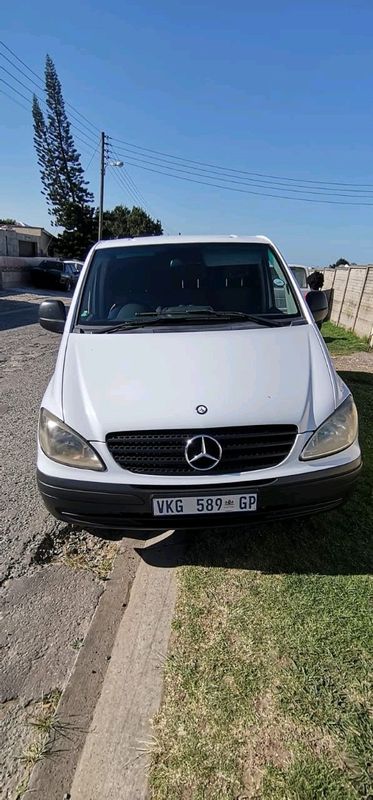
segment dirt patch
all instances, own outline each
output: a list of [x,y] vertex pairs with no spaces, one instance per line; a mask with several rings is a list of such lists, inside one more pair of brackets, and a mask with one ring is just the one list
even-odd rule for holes
[[263,776],[270,763],[275,767],[284,769],[288,768],[293,759],[293,753],[289,741],[295,738],[296,734],[295,728],[288,721],[280,720],[273,694],[269,691],[254,702],[256,722],[255,726],[246,733],[247,743],[242,760],[243,784],[245,788],[241,799],[254,800],[257,796]]
[[256,700],[254,704],[256,721],[255,726],[246,731],[246,739],[247,743],[242,758],[242,770],[244,790],[239,800],[260,800],[263,779],[270,766],[285,772],[291,767],[302,748],[311,753],[318,759],[326,757],[339,769],[343,771],[347,758],[339,741],[316,727],[300,726],[290,719],[284,717],[273,693],[269,689],[264,695]]
[[362,372],[373,373],[373,352],[358,352],[348,355],[342,355],[333,357],[333,361],[335,368],[339,371],[345,371]]
[[102,580],[106,580],[109,576],[112,569],[115,557],[118,551],[118,542],[103,540],[83,530],[77,530],[73,526],[67,525],[47,532],[33,553],[32,562],[41,565],[53,563],[61,563],[74,569],[90,571]]

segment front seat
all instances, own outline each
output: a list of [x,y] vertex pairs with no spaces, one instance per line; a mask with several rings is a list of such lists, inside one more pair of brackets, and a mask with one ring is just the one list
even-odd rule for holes
[[[146,312],[151,310],[149,306],[139,303],[134,302],[128,303],[119,307],[116,314],[112,318],[119,321],[130,321],[136,319],[136,315],[141,313]],[[110,310],[109,315],[110,317],[111,312]]]

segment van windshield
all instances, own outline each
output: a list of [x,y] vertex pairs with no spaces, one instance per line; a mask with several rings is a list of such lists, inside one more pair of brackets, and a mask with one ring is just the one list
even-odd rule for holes
[[133,324],[142,319],[162,314],[180,320],[192,315],[211,323],[215,312],[231,312],[242,318],[245,314],[281,320],[285,323],[301,315],[287,276],[271,248],[264,244],[231,243],[130,245],[98,249],[95,253],[87,275],[77,318],[78,326]]

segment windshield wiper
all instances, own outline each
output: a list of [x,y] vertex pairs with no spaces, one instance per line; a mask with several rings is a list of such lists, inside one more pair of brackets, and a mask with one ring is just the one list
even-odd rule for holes
[[[230,311],[223,310],[225,311],[203,309],[202,315],[208,315],[209,318],[214,317],[218,319],[239,319],[255,322],[264,326],[273,327],[279,326],[280,323],[270,318],[263,315],[250,314],[248,313],[234,310]],[[198,315],[198,309],[185,312],[189,315]]]
[[279,326],[281,323],[264,315],[249,314],[245,312],[232,310],[223,310],[223,311],[207,308],[200,309],[194,308],[195,309],[182,310],[178,311],[177,309],[170,311],[165,310],[158,312],[139,312],[135,314],[136,318],[171,319],[180,319],[184,320],[191,317],[201,319],[209,319],[213,318],[220,319],[240,319],[248,321],[252,321],[265,326],[272,327]]
[[157,325],[202,321],[238,320],[254,322],[265,327],[277,327],[281,325],[281,322],[260,315],[248,314],[246,312],[234,311],[219,311],[204,309],[202,310],[195,309],[188,311],[158,312],[137,312],[135,320],[124,321],[118,325],[106,326],[97,331],[97,333],[112,333],[149,326]]

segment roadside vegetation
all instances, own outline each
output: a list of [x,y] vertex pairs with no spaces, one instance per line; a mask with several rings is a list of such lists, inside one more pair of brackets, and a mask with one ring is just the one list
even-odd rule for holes
[[56,711],[61,695],[61,691],[56,689],[33,706],[33,711],[28,720],[28,724],[32,732],[31,740],[21,759],[23,767],[23,775],[17,787],[15,795],[15,800],[20,800],[27,791],[31,773],[35,765],[42,759],[49,756],[52,744],[55,740],[56,736],[60,734],[61,725],[56,717]]
[[[341,375],[351,388],[358,404],[365,469],[357,489],[346,505],[339,510],[306,520],[267,525],[259,529],[202,531],[191,534],[185,565],[179,573],[179,593],[170,650],[166,663],[164,702],[153,727],[155,740],[151,772],[151,800],[351,800],[373,797],[371,764],[373,733],[369,702],[373,646],[371,581],[373,516],[373,375],[349,372]],[[328,322],[323,331],[326,337],[350,343],[352,336],[343,331],[341,338]]]
[[355,335],[352,331],[348,331],[343,328],[336,325],[329,321],[323,324],[322,329],[323,336],[332,356],[343,355],[347,355],[363,351],[367,352],[371,349],[367,338],[361,338]]

